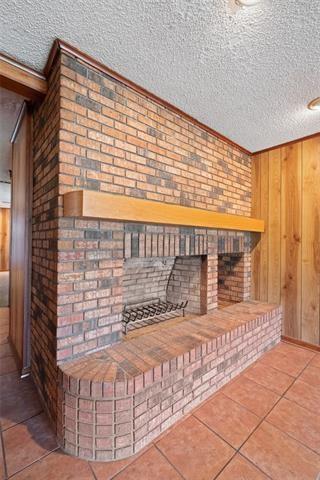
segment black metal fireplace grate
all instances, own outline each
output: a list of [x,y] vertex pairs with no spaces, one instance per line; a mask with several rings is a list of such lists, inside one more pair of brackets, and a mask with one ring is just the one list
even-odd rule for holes
[[175,303],[163,301],[159,298],[139,304],[135,306],[131,305],[126,305],[122,313],[123,330],[126,335],[129,328],[135,328],[165,320],[169,313],[170,314],[169,319],[180,315],[184,316],[186,307],[188,303],[188,300]]

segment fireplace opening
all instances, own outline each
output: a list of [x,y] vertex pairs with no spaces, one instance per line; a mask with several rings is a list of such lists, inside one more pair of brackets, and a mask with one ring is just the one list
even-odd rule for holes
[[242,253],[231,253],[225,254],[218,254],[218,308],[223,308],[232,304],[240,302],[244,300],[245,294],[244,270],[243,255]]
[[201,283],[203,282],[206,256],[183,256],[179,257],[166,257],[132,258],[126,259],[124,263],[123,290],[123,305],[122,320],[123,330],[125,334],[134,329],[146,326],[189,313],[199,314],[204,312]]

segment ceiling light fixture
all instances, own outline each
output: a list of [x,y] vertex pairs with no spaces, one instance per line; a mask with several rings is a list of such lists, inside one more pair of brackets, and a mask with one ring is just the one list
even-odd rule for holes
[[259,0],[235,0],[236,4],[243,7],[248,7],[253,6],[259,3],[261,1]]
[[315,110],[320,111],[320,97],[317,97],[308,104],[308,109],[313,110]]

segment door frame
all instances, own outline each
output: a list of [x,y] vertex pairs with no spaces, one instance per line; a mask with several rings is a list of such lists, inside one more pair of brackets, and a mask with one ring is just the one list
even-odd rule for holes
[[[26,285],[28,287],[25,292],[25,307],[26,311],[24,328],[23,345],[23,360],[18,362],[22,375],[28,374],[30,370],[30,328],[31,306],[31,286],[32,252],[32,209],[33,181],[32,168],[33,164],[32,155],[32,130],[33,130],[31,110],[34,102],[40,101],[46,96],[48,89],[48,84],[45,75],[23,64],[12,57],[0,52],[0,86],[6,89],[17,93],[23,96],[26,100],[22,107],[11,138],[11,143],[16,137],[25,114],[29,116],[29,127],[28,158],[30,169],[29,185],[30,201],[28,225],[28,253],[26,267],[27,282]],[[10,237],[10,258],[11,256],[11,245],[12,237]],[[18,358],[20,358],[14,348],[13,350]],[[10,221],[12,223],[12,214]]]
[[[12,157],[14,152],[14,143],[19,133],[23,120],[27,120],[26,160],[27,164],[26,189],[26,210],[27,212],[25,220],[26,240],[26,256],[24,266],[24,274],[25,278],[24,283],[24,312],[23,331],[22,358],[20,359],[17,351],[11,340],[9,331],[9,339],[10,343],[13,348],[22,376],[27,375],[30,371],[30,357],[31,299],[32,256],[32,208],[33,186],[33,172],[32,149],[33,144],[32,131],[32,106],[28,101],[24,100],[19,113],[10,141],[12,145]],[[10,245],[10,271],[11,273],[12,247],[12,242],[14,231],[12,228],[13,215],[12,213],[10,222],[11,226]],[[12,206],[14,202],[13,185],[15,172],[12,170],[11,197],[11,214],[13,211]],[[12,283],[12,277],[10,273],[9,277],[9,292],[11,292]],[[11,310],[10,313],[10,320],[9,324],[11,328]],[[9,307],[11,303],[9,295]]]

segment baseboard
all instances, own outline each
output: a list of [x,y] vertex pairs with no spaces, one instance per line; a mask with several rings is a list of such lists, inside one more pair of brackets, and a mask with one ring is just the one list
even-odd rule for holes
[[288,336],[281,335],[281,340],[287,343],[289,343],[308,349],[312,350],[316,352],[320,352],[320,345],[318,345],[307,342]]

